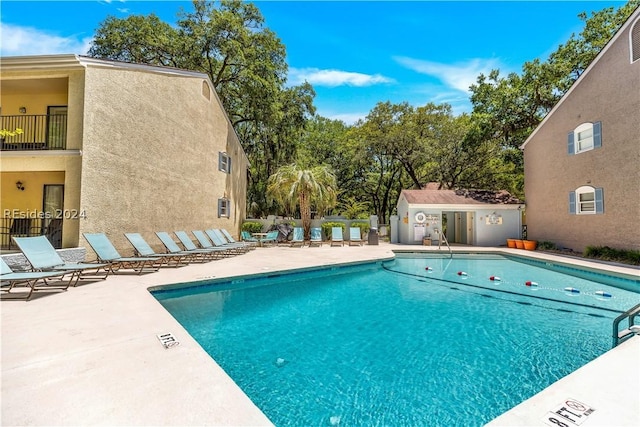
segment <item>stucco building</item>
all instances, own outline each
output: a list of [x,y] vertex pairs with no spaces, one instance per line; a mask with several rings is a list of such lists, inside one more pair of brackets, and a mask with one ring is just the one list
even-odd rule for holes
[[2,246],[7,249],[12,235],[47,235],[56,247],[86,246],[82,232],[105,232],[125,254],[130,248],[122,233],[140,232],[152,242],[158,242],[153,232],[223,227],[236,233],[245,215],[248,160],[208,76],[200,73],[176,69],[123,63],[73,55],[1,57],[0,83],[1,129],[23,128],[24,134],[4,138],[2,142],[1,175]]
[[553,242],[560,246],[583,252],[587,246],[608,246],[621,249],[640,249],[640,8],[636,10],[524,143],[525,187],[528,235],[530,239]]

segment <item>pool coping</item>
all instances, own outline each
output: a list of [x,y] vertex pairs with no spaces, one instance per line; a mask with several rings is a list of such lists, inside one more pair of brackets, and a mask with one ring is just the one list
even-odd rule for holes
[[[163,308],[148,290],[157,286],[197,280],[290,271],[349,263],[380,261],[395,256],[393,251],[442,252],[433,247],[395,245],[381,242],[380,246],[303,248],[260,248],[242,256],[139,276],[120,275],[74,288],[65,293],[47,293],[28,302],[2,302],[0,306],[2,325],[2,425],[273,425],[228,376]],[[551,401],[556,401],[558,393],[583,401],[597,408],[586,427],[612,416],[605,408],[614,408],[636,422],[638,418],[637,402],[628,402],[633,395],[620,396],[606,378],[612,370],[623,370],[626,383],[638,389],[640,381],[629,381],[629,367],[640,350],[640,337],[634,337],[621,345],[492,421],[491,425],[543,425],[542,418]],[[453,251],[491,252],[516,255],[523,250],[501,248],[452,247]],[[170,349],[163,348],[156,335],[170,331],[181,345]],[[636,269],[581,261],[586,266],[637,275]],[[534,253],[519,254],[562,261],[562,256]],[[587,368],[590,387],[584,387],[582,370]],[[627,399],[625,406],[617,402]],[[564,380],[576,376],[578,380]]]

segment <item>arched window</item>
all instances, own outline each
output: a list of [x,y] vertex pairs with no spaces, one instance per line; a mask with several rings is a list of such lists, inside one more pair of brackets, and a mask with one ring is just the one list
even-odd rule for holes
[[579,215],[586,214],[599,214],[604,213],[603,188],[595,188],[591,186],[583,186],[578,188],[574,191],[570,192],[569,199],[570,213]]
[[568,134],[568,152],[570,155],[580,153],[601,147],[602,141],[601,122],[597,122],[593,123],[584,123],[580,125]]
[[630,35],[630,44],[631,58],[631,62],[635,62],[636,60],[640,59],[640,19],[637,19],[631,28]]

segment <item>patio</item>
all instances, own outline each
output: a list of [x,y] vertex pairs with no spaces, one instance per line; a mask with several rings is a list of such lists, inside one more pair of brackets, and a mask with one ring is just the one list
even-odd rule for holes
[[[101,281],[79,286],[63,293],[44,293],[35,295],[32,301],[2,301],[2,425],[272,425],[269,421],[222,370],[148,292],[147,288],[158,285],[234,276],[239,272],[249,274],[388,258],[393,256],[392,250],[422,250],[435,248],[382,243],[378,246],[297,248],[285,247],[259,248],[241,256],[143,275],[117,275]],[[545,414],[568,396],[592,405],[597,410],[589,417],[591,425],[640,425],[637,391],[640,386],[640,337],[634,337],[627,342],[493,421],[490,425],[542,425]],[[181,343],[166,350],[160,343],[157,334],[171,333]],[[561,259],[554,256],[533,252],[526,255],[548,259]],[[620,267],[607,268],[636,275],[638,270]],[[501,252],[525,254],[515,249],[499,248]],[[473,248],[474,251],[496,251],[490,248]],[[470,249],[455,246],[453,251]],[[589,266],[589,261],[576,261]]]

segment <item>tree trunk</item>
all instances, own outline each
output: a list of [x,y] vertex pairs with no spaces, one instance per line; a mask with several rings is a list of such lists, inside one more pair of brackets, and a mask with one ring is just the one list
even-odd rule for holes
[[302,221],[302,225],[304,230],[304,235],[306,240],[310,239],[311,212],[311,209],[309,199],[309,195],[304,192],[301,192],[299,197],[300,211]]

